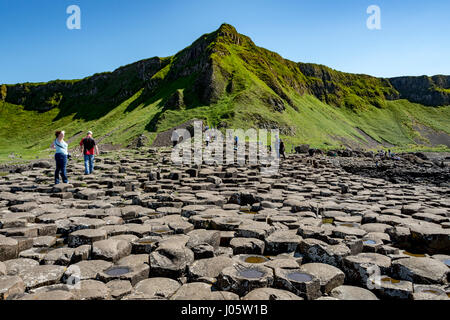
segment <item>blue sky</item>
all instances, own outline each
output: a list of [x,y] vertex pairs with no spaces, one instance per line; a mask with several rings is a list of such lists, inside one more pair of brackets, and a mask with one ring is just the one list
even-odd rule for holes
[[[78,79],[100,72],[111,71],[123,65],[154,56],[170,56],[183,49],[204,33],[212,32],[224,22],[234,25],[240,33],[250,36],[256,44],[279,53],[285,58],[295,61],[320,63],[342,71],[388,77],[404,75],[419,75],[450,74],[450,0],[421,1],[417,0],[254,0],[128,0],[0,0],[0,83],[38,82],[56,79]],[[69,30],[66,26],[67,15],[66,8],[73,3],[81,8],[81,30]],[[374,4],[381,8],[381,30],[370,30],[366,27],[367,7]]]

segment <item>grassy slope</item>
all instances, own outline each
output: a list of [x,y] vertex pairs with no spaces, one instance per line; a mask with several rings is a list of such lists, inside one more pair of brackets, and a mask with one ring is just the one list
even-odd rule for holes
[[[192,118],[205,118],[212,126],[222,121],[228,121],[233,128],[249,128],[254,126],[253,120],[257,115],[297,129],[295,136],[284,136],[289,151],[291,144],[309,143],[313,146],[328,149],[342,144],[332,136],[337,136],[352,140],[365,139],[354,128],[358,127],[380,142],[385,141],[403,148],[416,148],[414,139],[419,134],[411,128],[414,123],[420,123],[439,131],[443,131],[450,134],[450,124],[446,119],[450,119],[450,107],[431,108],[411,103],[405,100],[389,102],[386,108],[380,109],[374,107],[359,113],[326,105],[313,96],[294,97],[295,104],[300,106],[298,111],[288,107],[285,113],[270,112],[265,106],[258,105],[259,100],[255,98],[255,104],[236,102],[236,97],[226,96],[214,106],[203,106],[188,110],[167,111],[161,121],[157,131],[162,131]],[[138,97],[138,93],[98,120],[85,122],[78,120],[73,121],[71,116],[52,122],[58,111],[54,110],[44,113],[25,111],[21,107],[4,103],[0,104],[0,161],[7,161],[10,153],[15,152],[21,154],[26,159],[48,156],[51,152],[47,148],[52,140],[52,131],[56,129],[66,129],[68,139],[80,131],[93,130],[98,138],[108,135],[102,142],[127,145],[136,135],[143,133],[149,135],[145,128],[155,114],[162,109],[157,102],[150,105],[141,105],[130,112],[125,112],[128,105]],[[78,138],[71,142],[70,146],[75,147],[79,140]]]

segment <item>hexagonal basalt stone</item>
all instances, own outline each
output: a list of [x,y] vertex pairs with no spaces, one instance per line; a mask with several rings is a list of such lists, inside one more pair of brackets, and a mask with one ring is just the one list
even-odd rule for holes
[[149,256],[150,274],[153,278],[158,276],[163,277],[177,278],[181,276],[185,273],[187,266],[191,264],[194,260],[194,253],[188,248],[177,243],[164,242],[153,252]]
[[107,237],[107,233],[105,230],[99,229],[83,229],[85,230],[81,230],[73,232],[69,235],[68,240],[68,246],[73,248],[88,244],[91,245],[95,242],[98,241],[105,240]]
[[17,258],[18,253],[18,241],[14,239],[8,237],[4,237],[0,235],[0,261],[4,261]]
[[296,231],[276,231],[269,236],[265,240],[265,250],[266,254],[276,254],[294,252],[296,251],[299,245],[303,238],[297,235],[296,236]]
[[416,224],[417,223],[409,225],[410,233],[411,231],[410,240],[411,244],[416,250],[426,252],[430,254],[450,254],[450,229],[444,229],[437,225],[428,223]]
[[219,291],[213,291],[210,285],[204,283],[194,282],[192,283],[185,284],[179,288],[176,292],[170,299],[173,300],[239,300],[239,296],[231,292]]
[[17,258],[19,259],[14,259],[3,262],[6,267],[6,274],[10,276],[18,275],[23,271],[25,270],[39,265],[39,262],[35,260],[31,259],[21,258]]
[[126,280],[130,281],[133,286],[144,279],[148,278],[150,267],[146,264],[140,264],[142,265],[127,266],[119,265],[115,265],[108,268],[102,271],[98,272],[96,279],[106,283],[115,280]]
[[233,254],[237,255],[240,254],[253,254],[262,255],[264,252],[265,246],[265,242],[261,240],[254,238],[233,238],[230,242],[230,246],[233,250]]
[[449,282],[450,269],[443,263],[435,259],[423,257],[420,258],[416,257],[411,257],[409,258],[399,259],[392,262],[392,273],[396,278],[413,282],[416,284],[445,284]]
[[335,288],[344,284],[345,274],[339,269],[330,265],[325,264],[321,263],[309,263],[300,266],[301,271],[312,275],[319,279],[322,292],[327,294]]
[[260,222],[247,220],[244,223],[239,226],[236,230],[236,236],[241,237],[252,238],[256,238],[261,240],[265,240],[266,238],[267,237],[275,231],[275,228],[264,222]]
[[46,291],[29,294],[26,295],[20,298],[20,300],[45,301],[56,301],[75,300],[77,299],[76,295],[72,292],[67,291],[63,290],[52,290],[50,291]]
[[254,289],[259,288],[270,287],[273,282],[273,273],[272,269],[259,265],[254,265],[250,266],[242,264],[239,264],[223,269],[219,275],[217,280],[216,285],[221,290],[234,292],[240,296],[243,296]]
[[412,295],[413,300],[450,300],[450,298],[446,292],[446,291],[442,289],[442,288],[435,285],[419,285],[415,284],[413,289],[414,293]]
[[360,253],[360,254],[345,257],[343,261],[343,271],[345,272],[348,283],[354,284],[361,285],[365,286],[370,276],[377,274],[378,270],[383,274],[385,274],[388,272],[391,265],[391,259],[388,257],[380,254],[374,253]]
[[277,289],[273,288],[257,288],[248,293],[247,295],[242,298],[242,300],[269,300],[273,301],[278,300],[302,300],[304,299],[286,290]]
[[2,276],[4,277],[0,277],[0,300],[5,300],[9,297],[14,297],[15,295],[19,295],[25,292],[25,285],[23,281],[20,277],[16,276]]
[[64,274],[64,279],[67,279],[71,277],[75,280],[89,280],[89,279],[93,280],[97,278],[98,273],[109,268],[114,265],[110,262],[99,260],[89,260],[87,261],[82,261],[78,263],[69,266],[66,270]]
[[23,280],[27,289],[31,289],[40,287],[54,284],[59,283],[65,271],[65,268],[61,266],[49,265],[40,265],[25,270],[19,275]]
[[151,278],[143,280],[136,284],[133,292],[143,294],[150,298],[158,298],[167,299],[171,296],[181,287],[180,283],[174,280],[169,278],[155,277],[156,278]]
[[394,279],[390,277],[386,276],[382,276],[371,281],[374,289],[373,290],[378,296],[387,299],[412,299],[413,293],[413,283],[408,281]]
[[304,262],[315,262],[328,264],[339,268],[341,267],[343,259],[347,256],[351,254],[351,251],[345,244],[329,245],[322,241],[314,239],[303,239],[299,246],[300,253],[304,255]]
[[192,281],[199,281],[203,282],[214,283],[216,278],[218,277],[221,271],[225,268],[234,265],[234,260],[226,256],[219,256],[213,258],[197,260],[192,264],[188,267],[188,278]]
[[93,259],[105,260],[115,262],[124,257],[131,254],[131,250],[132,246],[128,241],[122,240],[112,239],[103,240],[99,241],[93,243],[92,248],[92,255]]
[[187,236],[189,236],[189,240],[186,245],[188,248],[192,248],[198,245],[203,244],[207,244],[211,246],[215,249],[217,249],[220,245],[220,232],[211,230],[197,229],[199,230],[194,230],[188,233]]
[[132,253],[135,254],[144,254],[144,253],[148,254],[152,252],[157,248],[158,244],[158,243],[162,238],[158,236],[151,236],[149,237],[145,237],[131,242],[132,248]]
[[291,292],[308,300],[312,300],[316,299],[321,296],[320,287],[321,289],[320,280],[313,275],[305,272],[299,269],[287,269],[276,268],[274,274],[274,286],[277,288],[287,290]]
[[343,285],[333,289],[330,294],[330,296],[336,298],[340,300],[379,300],[374,293],[366,289],[358,287],[345,285]]
[[67,266],[72,262],[74,255],[75,249],[71,248],[57,248],[59,249],[52,250],[47,253],[44,257],[43,259],[45,264],[50,265],[56,265]]
[[93,280],[81,280],[77,285],[77,289],[73,290],[73,292],[76,296],[77,300],[105,300],[110,299],[110,289],[103,283],[99,281]]
[[114,280],[109,282],[105,285],[109,288],[111,298],[118,300],[129,294],[133,291],[133,288],[130,282],[131,281],[123,280]]

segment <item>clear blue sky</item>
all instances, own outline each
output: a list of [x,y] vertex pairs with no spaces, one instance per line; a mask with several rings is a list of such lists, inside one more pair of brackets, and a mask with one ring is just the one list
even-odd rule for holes
[[[187,46],[204,33],[212,32],[224,22],[234,25],[240,33],[250,36],[256,44],[279,53],[285,58],[295,61],[320,63],[342,71],[382,76],[450,74],[450,0],[308,0],[127,0],[0,0],[0,83],[37,82],[58,79],[74,79],[86,77],[97,72],[110,71],[138,60],[155,56],[170,56]],[[67,17],[66,8],[73,3],[81,7],[81,30],[68,30],[66,26]],[[370,30],[366,28],[367,7],[373,3],[381,7],[381,30]]]

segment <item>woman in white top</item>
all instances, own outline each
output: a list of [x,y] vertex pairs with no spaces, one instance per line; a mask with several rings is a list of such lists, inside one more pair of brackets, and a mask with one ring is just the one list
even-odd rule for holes
[[59,184],[59,176],[60,174],[64,184],[65,183],[68,183],[66,168],[68,156],[68,144],[64,140],[65,131],[56,131],[55,134],[56,138],[52,144],[51,148],[56,150],[55,157],[56,164],[55,177],[55,184]]

